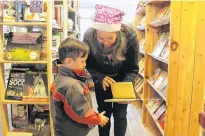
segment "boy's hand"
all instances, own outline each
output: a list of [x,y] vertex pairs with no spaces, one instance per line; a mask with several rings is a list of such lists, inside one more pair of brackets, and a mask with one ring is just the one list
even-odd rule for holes
[[104,117],[105,111],[104,111],[99,114],[101,119],[100,123],[98,124],[102,127],[104,126],[108,123],[109,119],[109,117],[108,119],[105,115]]
[[109,86],[113,84],[116,83],[116,81],[110,77],[108,76],[106,76],[103,80],[102,84],[103,86],[104,91],[106,91],[106,88],[109,87],[111,87]]

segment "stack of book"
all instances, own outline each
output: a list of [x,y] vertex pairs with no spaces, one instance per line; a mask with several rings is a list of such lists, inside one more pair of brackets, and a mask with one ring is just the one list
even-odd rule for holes
[[171,11],[170,5],[163,7],[159,12],[156,17],[151,23],[152,26],[158,26],[165,25],[170,23],[170,9]]
[[142,77],[138,76],[137,80],[135,82],[134,86],[136,93],[141,97],[139,98],[143,98],[143,91],[144,79]]
[[168,76],[167,72],[164,71],[159,68],[157,68],[154,73],[153,75],[149,80],[152,85],[156,88],[159,93],[160,91],[162,95],[166,98],[166,90],[168,82]]
[[144,16],[137,27],[138,30],[145,30],[146,24],[146,16]]
[[69,31],[73,31],[74,25],[74,24],[73,20],[69,19],[68,20],[68,29]]
[[9,21],[13,21],[11,22],[18,21],[36,21],[45,22],[47,17],[46,18],[46,13],[47,7],[46,3],[42,1],[38,1],[38,3],[37,3],[34,1],[18,1],[8,0],[6,1],[1,1],[0,5],[0,21],[5,21],[3,22]]
[[140,52],[143,53],[144,53],[145,49],[145,39],[142,39],[139,43]]
[[143,76],[144,74],[144,68],[145,64],[144,63],[145,61],[143,57],[139,62],[139,74],[140,72]]
[[63,12],[64,14],[63,10],[64,10],[62,5],[55,5],[54,8],[54,13],[53,20],[54,18],[53,23],[53,25],[61,27],[63,27],[63,21],[64,23],[63,19],[64,20],[63,16],[64,18]]
[[151,114],[155,114],[155,113],[158,109],[164,102],[164,101],[159,95],[155,93],[155,95],[149,100],[147,104],[147,108],[148,108]]
[[162,58],[167,60],[168,56],[168,49],[169,41],[168,43],[169,39],[169,32],[163,32],[160,36],[156,44],[154,49],[153,50],[151,54],[155,57],[162,57]]

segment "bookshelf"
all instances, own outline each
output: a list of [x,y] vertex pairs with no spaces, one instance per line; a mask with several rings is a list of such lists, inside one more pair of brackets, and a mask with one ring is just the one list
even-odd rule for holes
[[[56,16],[55,19],[60,22],[63,22],[62,26],[58,27],[56,28],[58,29],[53,29],[54,32],[61,32],[63,33],[62,40],[66,38],[68,36],[72,36],[78,38],[76,39],[80,39],[80,15],[79,15],[77,10],[78,8],[78,0],[73,1],[71,0],[54,0],[54,10],[58,10],[59,7],[61,9],[60,13],[54,13],[60,15],[54,15]],[[63,19],[63,21],[60,20]]]
[[[47,40],[46,44],[46,48],[47,56],[45,59],[36,61],[11,61],[5,60],[3,59],[4,53],[4,35],[3,26],[16,26],[24,28],[29,28],[35,26],[41,27],[45,29],[46,29],[45,34],[47,38],[48,39],[52,39],[52,29],[60,29],[52,25],[52,6],[53,2],[51,1],[44,1],[47,7],[46,14],[46,21],[44,22],[1,22],[0,25],[0,87],[1,85],[0,94],[0,105],[1,111],[2,121],[3,127],[2,125],[3,135],[6,136],[13,136],[17,135],[28,136],[32,135],[32,133],[24,132],[19,129],[12,129],[10,122],[11,119],[8,106],[12,104],[35,104],[42,105],[44,104],[49,105],[49,98],[50,94],[49,89],[51,85],[52,81],[52,55],[51,50],[52,46],[52,42],[51,40]],[[22,101],[12,100],[6,100],[5,97],[6,90],[5,77],[5,70],[4,68],[7,63],[14,64],[45,64],[47,73],[48,97],[44,99],[35,98],[31,100],[29,100],[23,99]],[[49,118],[50,122],[50,128],[53,128],[51,117]],[[52,136],[53,136],[52,129],[49,130]]]
[[[205,9],[205,2],[185,1],[155,0],[149,0],[147,1],[143,1],[144,4],[137,9],[135,19],[135,26],[140,49],[139,54],[139,60],[144,59],[144,69],[143,74],[140,70],[139,77],[144,78],[143,93],[141,110],[142,112],[142,122],[144,126],[152,132],[152,135],[161,136],[171,136],[175,135],[192,136],[201,136],[202,131],[198,124],[198,113],[202,111],[202,106],[205,102],[204,95],[205,50],[201,48],[205,42],[204,34],[205,32],[205,15],[199,10]],[[150,104],[150,99],[155,98],[156,95],[161,99],[166,106],[166,111],[164,115],[164,119],[165,125],[162,127],[160,119],[156,120],[148,104]],[[166,86],[165,92],[158,88],[162,89],[162,85],[158,86],[161,83]],[[156,74],[159,67],[161,72]],[[146,18],[145,22],[141,21],[144,17]],[[169,31],[168,38],[165,34]],[[145,38],[145,43],[143,46],[143,41]],[[195,21],[191,22],[190,23],[190,19]],[[150,80],[155,79],[154,82]],[[158,131],[151,131],[155,129]],[[164,53],[166,49],[167,53]],[[158,102],[154,103],[158,105]]]

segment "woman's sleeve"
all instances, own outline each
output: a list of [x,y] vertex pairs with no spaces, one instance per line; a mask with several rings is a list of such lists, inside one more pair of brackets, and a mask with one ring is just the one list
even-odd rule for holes
[[135,80],[139,70],[138,61],[139,47],[137,39],[136,32],[133,30],[132,30],[129,35],[127,39],[127,48],[128,46],[127,50],[125,63],[124,67],[125,77],[124,76],[123,81],[128,82],[134,82],[134,80]]

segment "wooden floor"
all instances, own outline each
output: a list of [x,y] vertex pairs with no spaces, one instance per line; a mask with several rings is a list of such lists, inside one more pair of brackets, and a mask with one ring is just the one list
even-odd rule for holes
[[[126,136],[161,136],[159,135],[150,134],[150,132],[141,124],[140,109],[136,109],[136,106],[135,106],[131,104],[128,105],[128,109],[127,111],[128,113],[127,118],[128,124],[126,134]],[[96,127],[87,135],[90,136],[99,136],[98,133],[98,128]],[[97,106],[95,98],[95,94],[92,92],[91,94],[94,108],[96,111]],[[110,136],[114,136],[113,131],[114,131],[113,128],[113,117],[111,120],[112,124],[110,135]]]

